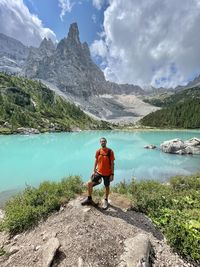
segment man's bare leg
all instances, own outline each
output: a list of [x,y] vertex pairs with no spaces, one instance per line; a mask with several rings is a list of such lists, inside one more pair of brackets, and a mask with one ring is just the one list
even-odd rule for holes
[[103,209],[107,209],[108,207],[108,198],[110,190],[110,188],[111,187],[107,186],[105,188],[105,200],[104,198],[102,207]]
[[82,202],[80,203],[83,205],[89,205],[93,203],[92,198],[93,186],[97,185],[93,182],[91,181],[90,180],[87,184],[88,190],[88,197]]
[[92,197],[93,187],[95,184],[94,182],[90,181],[87,183],[88,189],[88,197]]
[[108,198],[110,191],[110,187],[108,186],[106,187],[105,188],[105,199],[108,200]]

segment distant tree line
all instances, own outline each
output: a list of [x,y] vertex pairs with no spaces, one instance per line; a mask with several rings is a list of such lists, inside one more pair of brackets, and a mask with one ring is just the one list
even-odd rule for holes
[[178,103],[184,102],[190,99],[200,98],[200,86],[196,86],[198,87],[195,87],[183,90],[176,92],[172,95],[169,96],[167,95],[163,97],[164,96],[159,96],[157,97],[144,99],[143,101],[151,104],[155,106],[162,107],[167,107],[176,105]]
[[158,127],[169,128],[200,128],[200,98],[189,98],[189,99],[184,101],[184,102],[176,104],[170,107],[164,108],[162,109],[149,114],[142,119],[141,118],[141,123],[146,126]]

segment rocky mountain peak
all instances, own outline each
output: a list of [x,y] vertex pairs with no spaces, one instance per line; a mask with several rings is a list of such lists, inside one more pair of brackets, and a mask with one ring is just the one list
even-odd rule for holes
[[84,52],[84,54],[90,58],[91,57],[89,47],[87,43],[88,42],[84,42],[82,45],[82,48]]
[[47,39],[46,36],[42,41],[40,45],[40,48],[44,47],[47,48],[51,49],[55,49],[55,46],[51,39]]
[[79,31],[77,23],[72,23],[70,26],[67,39],[72,40],[70,41],[75,41],[75,43],[79,44],[80,42],[79,35]]
[[[96,102],[96,97],[106,94],[131,94],[142,95],[143,93],[142,88],[132,85],[120,85],[106,81],[103,71],[92,61],[88,44],[85,42],[81,43],[79,37],[79,31],[77,23],[74,23],[70,25],[68,36],[59,41],[55,50],[46,50],[42,51],[43,46],[45,49],[49,44],[47,39],[44,39],[39,49],[34,49],[26,62],[24,73],[29,77],[38,78],[54,85],[71,99],[75,99],[76,102],[80,99],[81,107],[93,114],[102,118],[111,118],[112,111],[106,112],[101,106],[106,104],[106,110],[108,106],[112,110],[114,105],[111,99],[107,100],[107,98],[98,99],[98,106]],[[122,105],[117,104],[117,115],[123,110]],[[123,116],[128,116],[129,112]],[[91,98],[91,105],[89,101],[89,100]]]
[[24,45],[19,41],[2,33],[0,33],[0,71],[4,71],[10,73],[19,73],[27,57],[29,52],[29,48]]
[[55,50],[55,46],[51,39],[47,39],[46,36],[42,41],[39,48],[41,50],[52,50],[50,51]]

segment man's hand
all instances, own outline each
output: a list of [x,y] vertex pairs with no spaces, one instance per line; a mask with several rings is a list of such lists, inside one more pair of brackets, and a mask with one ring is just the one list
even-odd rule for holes
[[93,171],[91,175],[91,177],[94,177],[95,173],[95,171]]
[[112,173],[109,178],[110,181],[113,181],[114,179],[114,175]]

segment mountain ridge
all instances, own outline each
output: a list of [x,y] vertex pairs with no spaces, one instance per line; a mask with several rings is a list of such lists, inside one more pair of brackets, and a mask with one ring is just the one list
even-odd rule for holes
[[[93,61],[91,57],[89,47],[86,42],[81,43],[79,36],[79,31],[77,23],[72,23],[69,29],[68,35],[64,38],[56,45],[49,39],[44,38],[39,47],[29,47],[23,55],[23,60],[17,61],[4,56],[0,57],[0,71],[2,65],[7,66],[6,69],[10,71],[34,79],[38,79],[48,83],[51,88],[56,87],[56,92],[66,96],[66,98],[77,104],[83,110],[87,113],[100,119],[117,122],[123,121],[128,122],[135,122],[151,112],[156,110],[156,107],[142,101],[146,95],[155,96],[159,94],[174,94],[176,89],[155,88],[151,87],[151,90],[145,91],[140,86],[128,84],[119,84],[112,82],[106,80],[103,72]],[[185,89],[181,87],[177,90]],[[132,100],[132,105],[129,104]],[[8,40],[14,40],[13,38]]]

